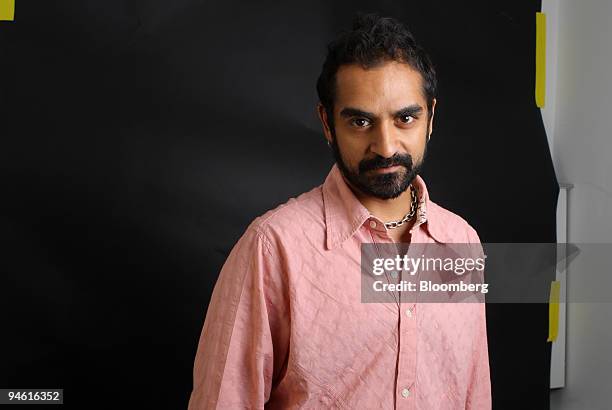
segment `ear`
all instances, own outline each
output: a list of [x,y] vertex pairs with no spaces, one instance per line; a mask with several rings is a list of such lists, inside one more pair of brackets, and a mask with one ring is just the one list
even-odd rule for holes
[[429,129],[428,142],[429,140],[433,131],[433,122],[435,110],[436,101],[438,101],[434,98],[432,102],[431,112],[431,116],[429,122]]
[[327,115],[327,112],[324,106],[320,103],[318,103],[317,106],[317,110],[319,118],[322,124],[325,137],[330,145],[333,139]]

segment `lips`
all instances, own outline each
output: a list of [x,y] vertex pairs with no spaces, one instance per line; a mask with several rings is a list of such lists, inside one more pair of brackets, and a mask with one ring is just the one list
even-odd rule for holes
[[374,169],[373,171],[379,173],[385,173],[398,171],[401,167],[401,165],[393,165],[393,166],[381,168]]

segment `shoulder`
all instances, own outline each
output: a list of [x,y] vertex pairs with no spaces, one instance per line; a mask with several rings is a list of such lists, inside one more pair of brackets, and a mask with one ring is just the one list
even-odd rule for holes
[[430,200],[427,202],[427,210],[428,220],[427,224],[431,234],[440,238],[443,242],[454,243],[480,243],[480,239],[476,230],[463,218],[457,214],[445,208]]
[[280,263],[289,254],[292,249],[299,249],[306,242],[311,242],[319,231],[324,232],[324,229],[315,229],[318,224],[323,225],[323,210],[321,185],[286,201],[252,220],[246,229],[231,249],[225,264],[229,266],[250,266],[259,263]]
[[299,232],[307,234],[317,230],[319,226],[324,233],[324,207],[322,195],[322,186],[318,186],[308,191],[303,193],[296,197],[290,198],[285,202],[257,217],[249,224],[247,231],[254,231],[261,236],[268,242],[272,242],[276,239],[293,237]]

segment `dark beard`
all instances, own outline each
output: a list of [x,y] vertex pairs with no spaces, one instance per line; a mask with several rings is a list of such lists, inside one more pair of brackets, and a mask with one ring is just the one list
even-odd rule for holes
[[[359,163],[358,169],[358,173],[351,171],[346,165],[341,156],[337,141],[334,133],[331,147],[334,158],[340,170],[344,176],[350,183],[364,194],[382,199],[392,199],[397,197],[407,190],[421,169],[426,154],[427,146],[426,144],[423,159],[415,165],[410,154],[396,154],[389,158],[385,158],[378,155],[373,159],[363,160]],[[378,174],[368,171],[400,164],[403,168],[398,171]]]

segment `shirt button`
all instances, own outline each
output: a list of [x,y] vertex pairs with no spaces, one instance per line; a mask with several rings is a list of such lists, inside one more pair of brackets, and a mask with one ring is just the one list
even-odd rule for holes
[[396,271],[392,271],[390,274],[393,278],[397,278],[398,277],[398,273]]
[[413,316],[412,309],[408,309],[406,310],[406,314],[408,317],[412,317]]
[[410,394],[410,390],[406,388],[404,388],[401,393],[401,395],[405,398],[407,398]]
[[372,220],[372,221],[369,222],[369,226],[372,228],[376,228],[377,224],[376,222]]

